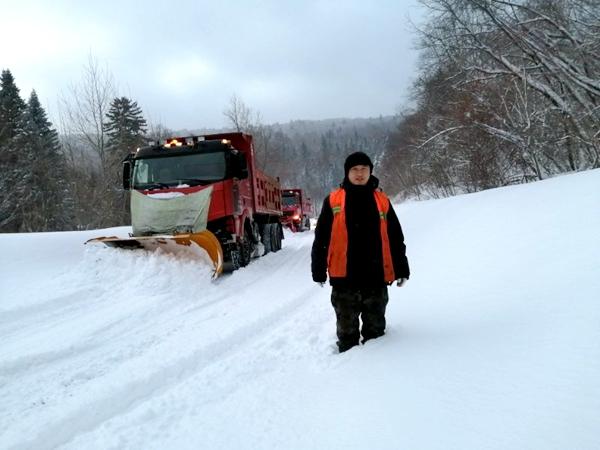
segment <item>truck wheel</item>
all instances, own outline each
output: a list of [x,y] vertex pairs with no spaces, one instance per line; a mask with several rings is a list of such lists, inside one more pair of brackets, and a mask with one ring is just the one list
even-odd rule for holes
[[265,255],[272,251],[271,238],[271,224],[265,224],[263,227],[262,232],[261,239],[265,249],[264,254]]
[[275,252],[279,251],[281,248],[281,241],[279,227],[277,224],[271,224],[271,249],[274,253]]
[[253,237],[252,241],[253,245],[252,258],[256,258],[262,256],[261,250],[264,254],[264,246],[261,246],[262,241],[261,237],[260,230],[258,223],[254,222],[252,228],[252,237]]
[[284,238],[283,227],[282,229],[281,225],[277,225],[278,235],[278,247],[281,251],[282,247],[282,242]]
[[282,225],[276,225],[278,240],[278,249],[281,250],[282,248],[282,241],[284,238],[283,230],[281,226]]
[[243,267],[247,266],[251,262],[252,254],[254,249],[252,243],[250,234],[247,228],[244,233],[244,236],[240,244],[240,266]]
[[229,243],[224,248],[224,260],[223,271],[229,273],[230,273],[240,268],[240,254],[237,244]]

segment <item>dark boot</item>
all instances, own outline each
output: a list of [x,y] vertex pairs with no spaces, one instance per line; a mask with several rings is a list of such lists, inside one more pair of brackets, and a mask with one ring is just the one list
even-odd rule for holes
[[359,344],[360,334],[359,328],[360,302],[359,303],[360,295],[357,291],[344,288],[338,288],[334,287],[332,290],[331,301],[335,311],[337,321],[336,326],[338,341],[337,343],[340,354]]
[[337,344],[339,353],[342,353],[350,349],[355,346],[359,345],[359,340],[357,337],[356,340],[344,341],[337,341],[336,344]]
[[371,339],[377,338],[385,334],[386,323],[385,314],[388,299],[387,286],[381,288],[363,289],[361,299],[361,316],[363,323],[361,332],[363,339],[363,343]]

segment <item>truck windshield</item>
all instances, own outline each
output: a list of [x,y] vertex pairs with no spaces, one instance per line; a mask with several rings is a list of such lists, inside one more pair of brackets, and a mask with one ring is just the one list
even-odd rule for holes
[[286,195],[282,196],[282,200],[283,206],[292,206],[298,204],[299,202],[298,198],[296,194],[292,194],[294,195]]
[[224,152],[178,155],[155,158],[140,159],[135,162],[133,178],[133,189],[147,189],[176,186],[182,184],[193,185],[208,184],[222,180],[226,177],[226,161]]

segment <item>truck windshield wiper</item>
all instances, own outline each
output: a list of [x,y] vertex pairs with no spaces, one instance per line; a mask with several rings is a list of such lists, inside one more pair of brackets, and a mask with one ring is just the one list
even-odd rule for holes
[[209,184],[213,181],[211,181],[200,179],[192,178],[188,178],[186,179],[179,179],[179,182],[182,183],[193,183],[196,185]]
[[136,189],[144,189],[144,190],[160,188],[169,188],[172,186],[168,184],[160,182],[152,182],[154,183],[149,183],[141,185],[135,186]]

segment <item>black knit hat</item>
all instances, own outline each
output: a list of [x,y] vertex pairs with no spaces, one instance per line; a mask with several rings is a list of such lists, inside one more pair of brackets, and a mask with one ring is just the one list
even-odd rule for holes
[[358,165],[364,165],[370,167],[370,172],[373,173],[373,165],[371,160],[368,155],[362,152],[356,152],[349,155],[346,159],[344,164],[345,176],[347,176],[351,168]]

